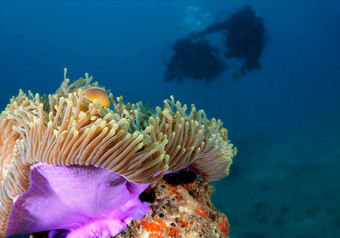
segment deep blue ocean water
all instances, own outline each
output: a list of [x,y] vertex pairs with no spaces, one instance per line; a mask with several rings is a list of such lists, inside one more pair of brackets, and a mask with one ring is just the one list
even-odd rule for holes
[[[213,117],[221,119],[228,130],[230,139],[238,148],[239,152],[231,168],[230,176],[216,183],[216,192],[213,198],[214,205],[228,215],[231,225],[230,238],[305,237],[340,237],[340,166],[340,1],[332,0],[320,1],[287,0],[189,1],[2,1],[0,7],[0,109],[4,109],[11,96],[17,95],[19,89],[30,90],[34,93],[53,93],[63,80],[63,67],[69,68],[68,77],[74,81],[88,72],[96,81],[110,89],[115,96],[123,95],[126,102],[148,101],[151,106],[163,106],[163,100],[172,95],[178,100],[189,105],[193,103],[204,110],[209,118]],[[261,59],[262,69],[251,72],[239,80],[232,80],[230,73],[242,64],[242,60],[227,60],[228,69],[217,79],[211,83],[185,78],[183,82],[164,82],[163,75],[166,67],[163,62],[171,57],[170,45],[180,38],[186,37],[190,32],[200,30],[216,21],[217,14],[221,11],[233,12],[249,4],[264,20],[269,38]],[[220,33],[209,35],[208,40],[218,48],[223,49],[223,39]]]

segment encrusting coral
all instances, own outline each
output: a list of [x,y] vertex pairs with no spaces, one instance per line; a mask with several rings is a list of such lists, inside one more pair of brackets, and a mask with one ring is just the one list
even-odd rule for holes
[[190,114],[186,114],[187,106],[175,101],[173,97],[164,101],[164,107],[153,110],[143,106],[141,102],[134,104],[123,104],[123,98],[119,97],[115,101],[111,93],[109,96],[113,105],[113,109],[103,106],[96,98],[92,101],[84,95],[83,91],[93,87],[98,88],[98,83],[91,83],[92,78],[87,75],[70,85],[66,75],[66,68],[64,80],[55,94],[46,96],[34,95],[29,91],[27,95],[21,90],[18,96],[12,99],[0,116],[0,238],[9,235],[7,231],[10,218],[13,212],[13,204],[30,189],[31,181],[31,173],[35,166],[42,164],[57,166],[86,166],[106,169],[135,184],[147,184],[160,180],[167,171],[177,171],[183,169],[190,169],[199,173],[204,181],[212,181],[220,179],[229,174],[229,168],[236,153],[236,149],[229,143],[226,129],[222,127],[222,121],[213,119],[208,120],[203,110],[198,111],[192,104]]
[[[142,237],[163,238],[167,237],[186,238],[203,237],[208,238],[223,237],[228,238],[228,234],[230,229],[228,220],[225,215],[214,207],[210,200],[210,195],[214,192],[213,185],[207,182],[199,180],[194,173],[182,171],[182,172],[165,175],[162,180],[151,183],[147,190],[141,195],[141,199],[147,201],[151,208],[149,213],[142,218],[136,221],[132,221],[128,228],[115,237],[118,238],[129,238]],[[191,180],[186,180],[187,177]]]

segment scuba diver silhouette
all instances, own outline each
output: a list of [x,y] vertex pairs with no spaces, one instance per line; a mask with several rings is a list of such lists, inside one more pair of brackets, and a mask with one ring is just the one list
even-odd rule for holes
[[167,65],[167,68],[164,77],[166,81],[170,81],[177,78],[179,82],[183,81],[183,77],[190,77],[194,79],[199,80],[205,79],[207,83],[211,82],[221,74],[226,67],[219,55],[219,50],[211,45],[206,41],[202,39],[195,41],[191,39],[186,38],[177,40],[172,47],[175,54],[172,57]]
[[259,69],[260,65],[259,61],[266,41],[267,40],[265,34],[266,30],[262,19],[256,15],[253,9],[249,6],[248,6],[239,10],[224,21],[211,25],[202,31],[197,33],[192,33],[191,38],[198,38],[210,33],[221,31],[227,31],[227,36],[225,44],[227,51],[225,54],[226,58],[244,58],[245,61],[242,67],[232,73],[233,78],[238,79],[240,78],[248,72],[254,69]]

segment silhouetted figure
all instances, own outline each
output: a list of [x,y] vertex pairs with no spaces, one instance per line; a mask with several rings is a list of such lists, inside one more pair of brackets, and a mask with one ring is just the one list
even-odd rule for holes
[[261,56],[266,41],[265,28],[262,18],[258,17],[250,6],[248,6],[239,10],[228,18],[223,22],[214,24],[208,27],[204,30],[191,36],[195,37],[199,37],[209,33],[225,30],[227,31],[226,45],[227,51],[224,55],[228,58],[244,58],[245,60],[244,65],[238,70],[233,73],[233,78],[239,78],[251,70],[260,68],[259,60]]
[[202,40],[195,42],[189,39],[180,39],[173,45],[174,55],[170,60],[167,66],[167,69],[165,73],[165,80],[168,81],[172,80],[176,78],[180,81],[182,81],[184,77],[190,77],[194,79],[199,80],[205,79],[210,82],[221,74],[226,67],[219,55],[219,50]]

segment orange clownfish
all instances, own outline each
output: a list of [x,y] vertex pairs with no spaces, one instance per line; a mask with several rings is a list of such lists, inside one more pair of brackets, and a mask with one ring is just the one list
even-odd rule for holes
[[92,101],[96,100],[95,99],[99,101],[101,105],[105,107],[109,107],[110,105],[109,97],[108,94],[105,89],[98,87],[92,87],[83,91],[83,95],[84,95]]

